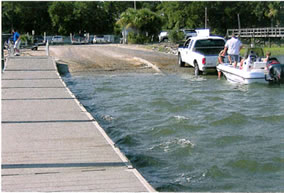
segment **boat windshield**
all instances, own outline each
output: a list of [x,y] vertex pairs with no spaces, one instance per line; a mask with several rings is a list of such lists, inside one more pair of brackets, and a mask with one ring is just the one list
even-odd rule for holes
[[249,57],[247,56],[253,53],[254,54],[258,57],[264,57],[264,53],[262,48],[248,48],[247,50],[246,48],[245,54],[245,58]]

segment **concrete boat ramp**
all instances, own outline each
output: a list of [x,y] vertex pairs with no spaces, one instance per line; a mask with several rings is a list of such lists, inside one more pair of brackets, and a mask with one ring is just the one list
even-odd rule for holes
[[2,74],[2,125],[2,191],[8,192],[12,191],[21,192],[56,192],[60,191],[69,192],[73,191],[86,192],[151,192],[155,191],[136,169],[132,167],[128,160],[120,151],[99,125],[72,94],[61,79],[57,71],[56,65],[52,57],[44,56],[23,57],[9,57],[5,70]]

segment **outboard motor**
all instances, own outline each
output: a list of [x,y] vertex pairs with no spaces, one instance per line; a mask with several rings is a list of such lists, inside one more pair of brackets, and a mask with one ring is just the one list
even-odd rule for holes
[[269,81],[269,83],[284,84],[284,64],[280,64],[280,62],[275,58],[271,58],[267,63],[268,75],[264,77],[266,81]]

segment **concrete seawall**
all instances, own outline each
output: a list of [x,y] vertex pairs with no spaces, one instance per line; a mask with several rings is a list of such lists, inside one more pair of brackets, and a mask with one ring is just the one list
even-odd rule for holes
[[96,121],[84,108],[66,86],[58,74],[54,60],[50,57],[40,56],[36,57],[9,57],[7,66],[2,76],[2,185],[2,191],[35,192],[79,191],[112,192],[146,192],[155,190],[131,164]]

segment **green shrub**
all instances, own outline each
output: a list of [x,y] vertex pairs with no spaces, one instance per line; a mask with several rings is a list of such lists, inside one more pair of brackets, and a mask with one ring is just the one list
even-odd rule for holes
[[[127,29],[132,28],[130,29],[135,29],[135,33],[129,33],[128,36],[128,42],[134,44],[136,43],[141,44],[151,42],[153,36],[153,41],[155,36],[157,36],[161,29],[162,24],[162,20],[160,16],[156,13],[146,8],[137,10],[132,8],[130,8],[121,14],[119,19],[116,23],[117,26],[120,27],[120,30]],[[147,36],[145,35],[148,34]]]
[[21,35],[20,39],[21,39],[22,42],[28,41],[28,36],[26,35]]
[[130,32],[129,31],[128,38],[128,43],[133,44],[140,44],[149,43],[150,41],[149,37],[146,36],[146,35],[138,33]]
[[176,43],[182,41],[184,38],[184,33],[176,29],[174,29],[170,31],[169,34],[169,40],[174,43]]

